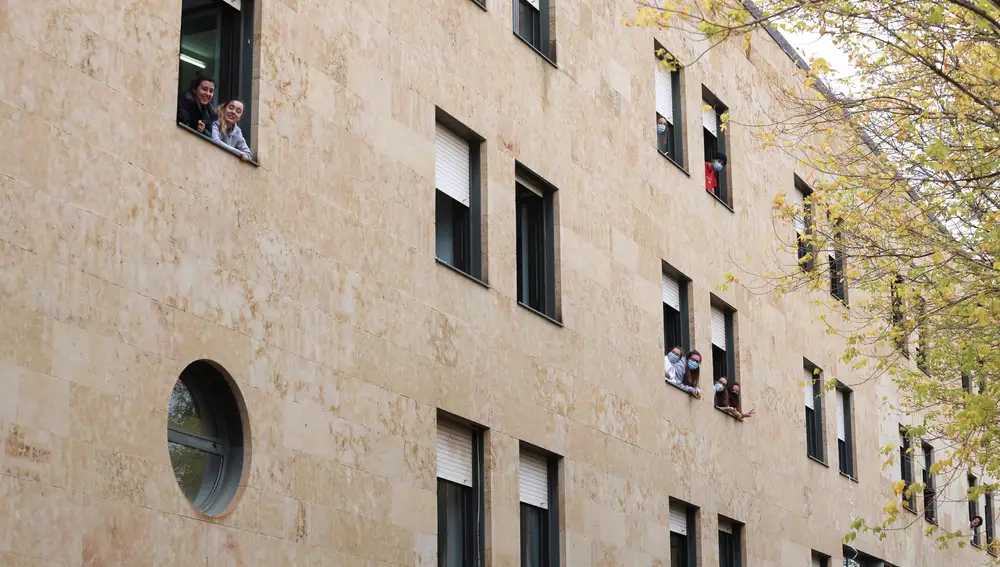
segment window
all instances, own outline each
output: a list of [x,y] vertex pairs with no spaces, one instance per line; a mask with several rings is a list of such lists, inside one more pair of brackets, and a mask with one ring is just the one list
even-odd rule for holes
[[985,496],[985,508],[984,513],[986,546],[988,551],[992,554],[996,554],[996,550],[993,548],[993,544],[995,537],[994,499],[993,493],[987,493]]
[[843,545],[843,552],[844,559],[843,563],[844,567],[896,567],[891,564],[876,557],[860,551],[848,545]]
[[[723,126],[722,117],[728,110],[713,94],[703,87],[702,117],[706,171],[706,189],[726,205],[732,208],[732,200],[730,192],[729,170],[731,166],[728,162],[727,136]],[[711,163],[715,157],[720,154],[727,156],[727,162],[721,171],[717,172],[712,171]]]
[[829,557],[822,554],[814,550],[813,549],[811,556],[811,567],[829,567]]
[[713,358],[713,382],[721,377],[727,377],[729,384],[734,383],[738,379],[735,362],[734,333],[734,311],[712,296],[711,319],[712,354]]
[[696,508],[671,499],[669,507],[670,519],[670,528],[671,560],[670,567],[696,567],[697,560]]
[[910,489],[913,483],[913,467],[912,463],[913,451],[911,440],[904,426],[899,425],[901,479],[904,483],[904,489],[902,500],[904,508],[912,512],[916,511],[916,507],[915,495],[910,493]]
[[804,385],[803,389],[805,405],[805,413],[807,444],[807,456],[822,462],[824,458],[824,452],[822,417],[822,386],[821,371],[806,360],[804,366]]
[[[973,519],[980,516],[979,511],[979,504],[978,497],[973,498],[971,493],[977,486],[977,479],[973,474],[969,473],[967,476],[968,485],[970,492],[968,507],[969,507],[969,516],[970,528]],[[977,526],[972,529],[971,543],[977,547],[981,546],[981,526]]]
[[852,405],[852,392],[840,385],[836,392],[836,416],[839,468],[840,472],[850,478],[855,479],[853,442]]
[[[184,93],[189,92],[199,77],[213,78],[215,82],[214,96],[207,106],[214,107],[230,100],[237,99],[243,103],[244,109],[240,125],[249,142],[251,129],[251,119],[253,58],[254,0],[183,0],[182,7],[179,61],[179,88],[178,121],[192,128],[196,128],[198,117],[182,111]],[[211,136],[211,124],[206,124],[205,136]]]
[[521,567],[559,567],[559,540],[558,521],[557,458],[528,447],[522,446],[520,453],[519,484],[520,489]]
[[691,350],[689,330],[688,289],[689,280],[675,270],[664,263],[661,279],[661,288],[663,307],[664,337],[664,355],[676,346],[680,346],[685,356]]
[[927,339],[925,331],[926,317],[926,303],[921,299],[918,305],[917,314],[917,320],[914,327],[915,361],[918,368],[925,373],[929,373],[927,357]]
[[479,280],[483,280],[481,242],[481,183],[480,150],[482,139],[438,108],[435,140],[436,234],[436,256],[439,261]]
[[902,289],[903,281],[900,275],[897,274],[891,285],[892,302],[891,313],[891,321],[893,332],[897,334],[895,347],[907,358],[909,354],[908,342],[906,336],[904,322],[904,308],[902,296]]
[[815,266],[815,259],[813,255],[813,246],[810,240],[812,220],[810,197],[813,191],[797,175],[793,178],[795,186],[791,195],[793,202],[791,203],[803,212],[795,216],[795,224],[797,248],[797,260],[801,268],[808,271]]
[[555,189],[518,164],[516,178],[516,207],[518,302],[552,319],[558,319],[556,302],[555,229]]
[[741,527],[738,523],[719,517],[719,563],[720,567],[741,567],[742,552],[741,543]]
[[[683,124],[681,116],[682,100],[681,102],[680,68],[670,69],[668,65],[677,66],[677,60],[657,43],[655,47],[655,88],[656,100],[657,144],[659,152],[666,156],[679,165],[683,165]],[[660,133],[660,126],[664,127]]]
[[967,393],[972,393],[971,384],[971,378],[969,374],[965,372],[961,373],[962,387]]
[[937,524],[935,499],[936,495],[935,480],[931,471],[933,463],[933,447],[925,441],[922,445],[923,460],[922,481],[925,487],[923,497],[924,516],[927,521],[933,523]]
[[437,429],[437,448],[438,552],[438,567],[469,567],[482,565],[484,541],[483,440],[482,431],[446,418],[439,418]]
[[556,62],[555,40],[552,33],[552,20],[554,16],[551,7],[552,0],[513,0],[514,12],[514,33],[531,46],[538,52],[551,62]]
[[236,495],[243,467],[245,417],[240,408],[244,406],[234,381],[221,366],[206,360],[199,360],[187,366],[174,384],[168,408],[168,452],[177,483],[186,497],[197,510],[208,516],[219,516],[230,506]]
[[831,295],[846,305],[848,304],[847,295],[847,287],[841,236],[838,230],[834,235],[833,248],[829,255],[829,259],[830,291]]

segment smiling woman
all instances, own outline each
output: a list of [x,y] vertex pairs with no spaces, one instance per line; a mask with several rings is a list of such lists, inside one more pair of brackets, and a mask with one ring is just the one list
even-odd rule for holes
[[[214,107],[221,102],[242,100],[243,111],[236,120],[241,126],[241,133],[251,133],[248,95],[252,92],[254,0],[183,0],[180,40],[178,77],[179,83],[178,122],[207,136],[212,137],[212,124],[218,117]],[[249,159],[249,151],[236,153]],[[214,77],[205,82],[204,77]]]

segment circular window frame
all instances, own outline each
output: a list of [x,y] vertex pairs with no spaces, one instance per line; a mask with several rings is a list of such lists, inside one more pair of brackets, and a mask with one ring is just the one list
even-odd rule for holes
[[[244,399],[238,386],[225,368],[212,360],[202,359],[189,363],[175,380],[168,403],[167,438],[168,455],[176,484],[187,502],[201,514],[210,517],[218,517],[230,512],[237,502],[249,470],[250,458],[250,428]],[[207,472],[201,483],[212,482],[211,487],[202,486],[196,499],[188,498],[174,468],[174,458],[170,452],[170,444],[176,444],[219,457],[217,465],[204,464]],[[182,384],[189,394],[205,427],[210,433],[189,431],[170,423],[169,410],[177,383]]]

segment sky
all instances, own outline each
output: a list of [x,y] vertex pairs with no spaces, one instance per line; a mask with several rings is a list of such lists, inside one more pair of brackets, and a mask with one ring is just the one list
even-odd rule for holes
[[838,47],[834,45],[830,36],[821,36],[817,33],[811,32],[794,32],[781,30],[782,34],[791,45],[796,48],[807,62],[814,58],[823,58],[831,68],[831,74],[827,79],[835,89],[842,92],[846,90],[844,84],[836,84],[853,74],[853,67],[847,57]]

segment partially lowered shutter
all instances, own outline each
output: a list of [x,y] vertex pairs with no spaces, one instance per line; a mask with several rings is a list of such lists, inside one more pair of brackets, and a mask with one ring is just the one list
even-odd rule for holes
[[[703,110],[703,125],[704,129],[709,131],[712,135],[718,137],[718,114],[714,107],[710,103],[703,101],[703,105],[709,106],[709,108]],[[707,159],[711,159],[712,156],[706,156]]]
[[733,532],[732,524],[727,520],[719,519],[719,531],[728,534],[732,534]]
[[805,196],[801,190],[796,187],[791,194],[791,202],[790,204],[795,206],[798,213],[796,213],[794,221],[796,230],[799,234],[805,234],[805,227],[806,227],[804,211],[804,204]]
[[239,11],[241,11],[241,4],[242,0],[223,0],[226,4],[230,5],[233,8]]
[[470,143],[440,124],[437,124],[436,132],[435,181],[436,188],[468,208],[470,200]]
[[539,0],[527,0],[530,5],[536,10],[540,10]]
[[686,507],[680,504],[670,503],[670,531],[682,535],[687,535],[687,511]]
[[727,347],[726,334],[725,313],[722,309],[715,307],[711,307],[711,340],[713,345],[725,351]]
[[656,108],[657,113],[664,117],[671,125],[674,122],[673,117],[674,113],[673,106],[672,79],[670,71],[663,67],[659,58],[656,58],[655,78]]
[[678,281],[664,273],[661,276],[661,285],[662,299],[663,303],[674,309],[676,311],[680,312],[680,308],[679,285]]
[[447,421],[442,420],[438,422],[437,435],[437,477],[469,487],[473,487],[473,432],[470,428]]
[[823,567],[822,562],[820,558],[814,555],[813,555],[811,563],[811,567]]
[[805,382],[803,392],[804,394],[805,406],[810,409],[815,409],[815,399],[813,382],[815,378],[812,372],[805,370],[804,376]]
[[837,440],[846,441],[845,410],[846,399],[845,394],[842,390],[837,390],[836,399],[837,403],[836,416]]
[[520,455],[519,485],[520,489],[520,501],[539,508],[548,509],[548,466],[547,459],[540,454],[522,449]]

